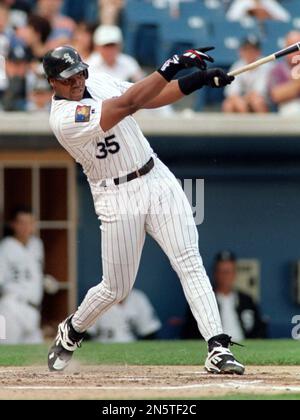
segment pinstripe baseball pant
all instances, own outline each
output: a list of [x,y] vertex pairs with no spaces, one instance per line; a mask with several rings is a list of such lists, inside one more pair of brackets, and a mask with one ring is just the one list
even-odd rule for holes
[[134,284],[138,269],[145,238],[147,233],[153,237],[167,255],[181,282],[187,300],[196,319],[201,333],[206,340],[223,332],[218,308],[214,294],[199,252],[198,241],[198,233],[189,202],[182,189],[175,177],[170,171],[159,159],[155,158],[155,167],[150,173],[133,181],[116,186],[112,183],[109,187],[91,186],[97,215],[101,221],[103,278],[100,284],[89,290],[84,300],[75,314],[72,321],[74,328],[79,332],[86,331],[96,320],[100,316],[113,305],[122,300],[128,295]]

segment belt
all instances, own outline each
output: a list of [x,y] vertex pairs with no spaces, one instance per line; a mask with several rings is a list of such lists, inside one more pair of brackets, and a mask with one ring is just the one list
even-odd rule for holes
[[[129,182],[135,179],[143,176],[147,174],[153,169],[154,165],[154,160],[151,156],[151,159],[141,168],[133,172],[122,177],[117,178],[113,179],[113,181],[115,185],[119,185],[125,183],[125,182]],[[100,185],[102,187],[107,187],[106,180],[103,180]]]

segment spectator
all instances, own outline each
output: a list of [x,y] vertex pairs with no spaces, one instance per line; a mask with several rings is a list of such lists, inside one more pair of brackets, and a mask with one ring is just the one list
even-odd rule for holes
[[35,229],[35,219],[30,209],[23,207],[14,210],[10,225],[11,235],[2,240],[0,244],[0,314],[4,316],[6,320],[6,339],[2,344],[34,344],[43,342],[43,335],[40,327],[41,321],[40,312],[43,295],[43,290],[50,294],[54,294],[58,292],[59,288],[58,282],[50,276],[44,276],[43,272],[44,258],[44,249],[41,240],[34,235]]
[[[271,71],[269,75],[269,91],[271,99],[278,108],[280,114],[289,116],[292,115],[299,115],[300,109],[300,73],[299,69],[300,59],[300,55],[298,51],[296,53],[286,56],[285,60],[278,62]],[[288,34],[285,41],[285,46],[289,46],[297,42],[300,42],[300,32],[293,31]]]
[[33,55],[36,59],[40,59],[44,56],[48,49],[47,45],[47,41],[52,31],[51,25],[47,19],[38,15],[31,14],[28,19],[27,25],[23,27],[18,30],[18,35],[21,40],[30,48]]
[[24,111],[26,108],[26,95],[27,91],[26,84],[27,75],[29,70],[29,64],[32,57],[28,49],[25,48],[20,44],[12,48],[9,53],[6,63],[6,68],[7,80],[8,86],[3,95],[2,101],[3,107],[5,111]]
[[[232,336],[233,340],[238,342],[248,338],[266,338],[266,325],[260,316],[259,309],[250,296],[235,290],[235,284],[237,271],[236,264],[236,259],[233,253],[225,251],[218,254],[215,259],[214,268],[214,287],[224,330],[228,334]],[[183,331],[183,338],[194,338],[199,337],[198,329],[191,312],[189,310]]]
[[64,0],[62,11],[65,15],[70,17],[78,23],[83,22],[83,21],[89,24],[98,24],[99,20],[98,0],[88,0],[88,7],[86,1],[78,0]]
[[5,56],[6,58],[9,48],[9,30],[8,26],[9,18],[9,10],[4,4],[0,3],[0,55]]
[[19,10],[24,12],[27,14],[29,14],[32,10],[34,6],[35,2],[35,0],[2,0],[2,3],[6,4],[7,6],[13,10]]
[[31,91],[29,92],[27,100],[27,111],[33,112],[34,111],[45,111],[50,112],[52,94],[52,90],[48,82],[44,77],[40,76],[41,77],[36,77]]
[[66,44],[70,44],[75,28],[75,22],[70,18],[61,14],[62,4],[62,0],[37,0],[36,13],[40,16],[48,20],[52,28],[49,40],[47,44],[47,50]]
[[[226,87],[224,92],[226,98],[223,104],[223,111],[227,113],[246,113],[250,112],[259,113],[264,113],[268,112],[267,97],[267,79],[270,69],[270,65],[266,65],[249,72],[239,75],[231,86]],[[242,44],[239,52],[240,56],[240,60],[235,63],[230,70],[238,68],[257,60],[261,57],[261,50],[259,41],[254,37],[248,37]]]
[[287,22],[290,20],[290,15],[288,11],[281,5],[275,0],[234,0],[229,9],[227,13],[227,18],[232,21],[240,21],[248,16],[252,16],[259,20],[272,19]]
[[104,25],[114,25],[118,24],[119,16],[121,11],[124,6],[124,0],[98,0],[99,2],[100,16],[101,24]]
[[161,323],[156,314],[154,309],[146,295],[141,291],[133,289],[128,297],[124,301],[113,307],[104,314],[88,332],[89,336],[97,341],[106,342],[131,342],[140,339],[155,339],[157,333],[161,327]]
[[93,40],[94,28],[90,25],[84,22],[78,24],[73,35],[72,43],[71,44],[79,53],[83,61],[87,62],[90,60],[92,53],[94,49],[94,44]]
[[[10,36],[8,27],[9,15],[9,10],[7,6],[1,3],[0,4],[0,58],[1,62],[0,65],[3,66],[3,58],[2,57],[6,58],[8,54],[10,42]],[[0,75],[0,103],[4,92],[7,87],[7,81],[3,70],[1,66]]]
[[121,53],[123,39],[121,31],[117,26],[99,26],[95,32],[94,37],[95,51],[88,61],[88,64],[96,70],[107,73],[112,76],[123,81],[129,81],[136,82],[144,77],[144,73],[135,59],[128,55]]

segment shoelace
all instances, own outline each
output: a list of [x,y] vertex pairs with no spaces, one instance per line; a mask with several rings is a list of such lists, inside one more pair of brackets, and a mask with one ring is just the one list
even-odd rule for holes
[[72,344],[72,345],[76,345],[78,347],[76,348],[81,348],[82,346],[82,340],[78,341],[73,340],[70,336],[68,337]]
[[229,346],[233,346],[235,345],[241,347],[245,347],[245,346],[239,343],[232,341],[232,337],[229,337],[228,340],[228,348]]

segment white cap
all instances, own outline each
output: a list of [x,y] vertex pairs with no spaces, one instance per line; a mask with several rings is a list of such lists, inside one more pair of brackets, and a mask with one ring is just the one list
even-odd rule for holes
[[111,44],[120,44],[123,42],[123,38],[122,33],[119,27],[118,26],[100,25],[96,30],[94,34],[94,43],[99,46],[101,46]]

